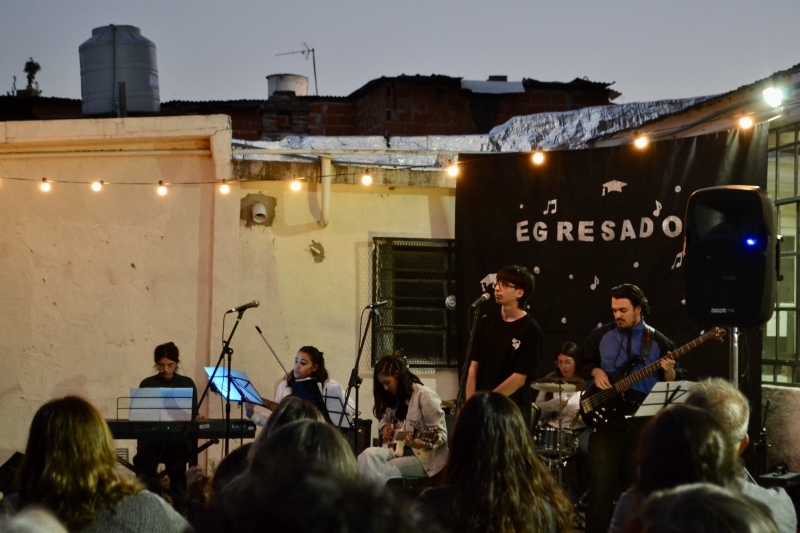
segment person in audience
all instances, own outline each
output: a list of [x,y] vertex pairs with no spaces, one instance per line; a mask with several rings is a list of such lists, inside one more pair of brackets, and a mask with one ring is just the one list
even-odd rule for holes
[[[389,478],[423,478],[435,476],[443,469],[447,459],[447,431],[440,397],[431,389],[423,385],[420,379],[410,371],[401,358],[394,356],[385,356],[376,363],[374,370],[373,390],[374,402],[373,414],[379,419],[379,430],[384,443],[394,444],[395,448],[381,447],[369,447],[358,456],[358,463],[362,478],[380,484],[385,484]],[[406,432],[402,441],[393,443],[395,430]]]
[[413,507],[451,531],[503,533],[520,532],[571,532],[572,505],[536,456],[530,431],[518,407],[504,395],[492,392],[477,392],[462,408],[454,428],[449,459],[445,470],[443,487],[429,489],[422,493]]
[[[223,498],[211,502],[208,521],[197,531],[201,533],[250,533],[260,531],[279,531],[283,533],[392,533],[397,532],[442,533],[440,529],[429,521],[422,520],[416,513],[409,512],[407,504],[382,487],[341,476],[339,472],[320,463],[309,463],[302,460],[286,460],[279,462],[271,462],[264,471],[255,476],[246,474],[233,483],[237,484],[244,477],[244,486],[230,494],[231,484],[223,490]],[[296,422],[278,431],[276,436],[290,427],[304,422]]]
[[614,533],[622,533],[644,500],[655,491],[671,489],[684,484],[704,482],[724,487],[737,487],[740,469],[729,441],[721,427],[707,411],[679,403],[661,411],[646,424],[642,433],[637,452],[638,477],[633,487],[622,494],[615,508],[610,529]]
[[24,458],[15,479],[20,508],[39,505],[49,509],[71,531],[80,531],[85,533],[180,532],[192,530],[186,520],[161,498],[147,491],[137,482],[128,481],[119,476],[115,470],[116,456],[110,431],[102,416],[89,402],[75,395],[48,401],[37,411],[31,424]]
[[[222,459],[211,478],[205,476],[199,467],[190,467],[187,471],[187,485],[186,502],[187,516],[191,524],[197,527],[207,518],[205,509],[209,501],[236,477],[245,471],[247,464],[248,453],[252,447],[252,443],[248,443],[235,449]],[[206,495],[206,486],[210,483],[211,490],[207,499]]]
[[247,458],[250,458],[255,455],[273,433],[290,422],[301,420],[308,420],[324,422],[324,419],[318,409],[308,402],[297,397],[289,395],[283,399],[276,410],[269,418],[264,429],[262,429],[254,441]]
[[[170,492],[174,502],[179,502],[186,490],[185,475],[190,458],[193,444],[191,440],[139,440],[137,444],[137,452],[132,461],[137,474],[151,491],[161,494],[164,490],[157,475],[158,464],[164,463],[170,485]],[[181,388],[192,389],[192,419],[197,417],[197,392],[194,381],[190,377],[178,374],[180,361],[178,348],[172,341],[155,347],[153,358],[158,373],[141,381],[139,388]]]
[[55,517],[52,513],[43,508],[33,506],[11,516],[0,517],[0,533],[68,533],[64,527]]
[[705,483],[684,485],[670,490],[654,492],[644,503],[637,517],[628,531],[639,533],[778,533],[779,530],[771,515],[769,507],[764,503],[743,495],[737,491]]
[[[720,378],[710,378],[698,382],[692,388],[685,404],[705,410],[720,424],[737,456],[741,455],[749,444],[748,428],[750,413],[750,405],[748,399],[732,383]],[[768,505],[781,532],[793,533],[797,531],[797,516],[791,499],[784,489],[779,487],[771,488],[760,487],[749,479],[746,469],[742,468],[743,475],[738,478],[739,488],[745,495]]]
[[[275,395],[274,402],[279,403],[286,397],[293,394],[293,385],[298,381],[313,379],[317,381],[323,397],[339,399],[341,405],[344,405],[345,395],[344,389],[337,381],[330,377],[325,366],[324,354],[314,346],[303,346],[297,353],[292,373],[287,375],[279,384]],[[245,401],[246,416],[258,426],[265,426],[269,416],[256,412],[252,403]],[[338,428],[341,412],[330,412],[329,417]],[[356,410],[353,400],[349,398],[346,412],[350,415]],[[347,416],[342,424],[342,428],[349,428],[349,423]]]

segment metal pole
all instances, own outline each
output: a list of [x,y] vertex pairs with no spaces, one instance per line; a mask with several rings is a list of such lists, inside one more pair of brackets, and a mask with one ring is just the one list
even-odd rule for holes
[[730,380],[733,385],[738,388],[739,367],[739,354],[738,341],[739,331],[737,327],[728,328],[728,335],[730,340],[729,349],[730,371]]

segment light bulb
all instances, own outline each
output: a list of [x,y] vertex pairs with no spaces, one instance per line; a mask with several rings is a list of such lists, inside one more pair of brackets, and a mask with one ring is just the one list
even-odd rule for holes
[[373,179],[371,175],[367,174],[366,174],[362,176],[361,180],[362,184],[368,186],[372,184],[373,183]]
[[751,117],[747,116],[741,118],[739,122],[739,126],[743,129],[748,129],[753,126],[753,121]]
[[457,164],[455,163],[450,163],[447,168],[447,172],[450,177],[457,177],[459,173],[459,169]]
[[301,187],[301,184],[299,180],[295,179],[293,179],[290,184],[290,186],[291,190],[296,191],[300,191]]
[[772,87],[765,89],[762,93],[767,103],[773,108],[780,107],[782,103],[783,95],[782,91],[777,88]]
[[544,161],[544,155],[541,151],[536,151],[532,156],[532,161],[534,164],[539,165],[543,163]]
[[634,142],[634,143],[636,147],[641,149],[647,146],[649,142],[647,137],[645,136],[638,136]]
[[230,191],[230,187],[226,182],[226,180],[222,180],[222,185],[221,183],[219,191],[220,189],[221,194],[228,194]]
[[104,184],[103,180],[98,182],[96,182],[92,183],[91,187],[93,191],[97,192],[101,190]]
[[48,182],[46,178],[42,178],[42,182],[40,186],[40,188],[43,192],[47,192],[51,190],[51,186]]
[[167,188],[164,184],[163,181],[159,181],[159,184],[157,189],[157,193],[162,196],[166,195],[167,193]]

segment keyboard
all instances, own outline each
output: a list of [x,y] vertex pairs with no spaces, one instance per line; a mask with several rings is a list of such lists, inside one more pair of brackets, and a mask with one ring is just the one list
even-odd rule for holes
[[[208,419],[206,420],[186,421],[158,422],[119,420],[106,420],[114,439],[176,440],[185,439],[217,439],[225,437],[225,419]],[[235,439],[255,437],[255,424],[248,420],[231,420],[228,437]]]

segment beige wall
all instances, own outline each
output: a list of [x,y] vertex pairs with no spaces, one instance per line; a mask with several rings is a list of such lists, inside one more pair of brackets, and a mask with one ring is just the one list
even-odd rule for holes
[[[455,190],[443,188],[418,188],[348,185],[332,185],[330,224],[324,229],[318,225],[321,192],[314,184],[297,192],[290,191],[287,182],[249,182],[242,187],[242,198],[254,193],[276,199],[275,219],[271,227],[239,225],[239,259],[240,301],[260,300],[261,306],[246,313],[238,341],[241,352],[234,366],[245,369],[263,396],[271,398],[283,372],[254,328],[258,324],[288,370],[298,348],[309,343],[323,350],[330,375],[345,386],[354,365],[359,340],[358,333],[360,311],[371,301],[371,239],[376,235],[433,238],[454,238]],[[420,372],[421,379],[446,399],[455,399],[457,385],[454,371]],[[359,407],[363,418],[372,418],[372,379],[368,339],[359,372],[364,380],[361,390]],[[320,243],[325,250],[325,260],[315,263],[309,248],[313,241]]]
[[[0,123],[0,295],[0,428],[0,462],[24,447],[33,413],[50,398],[76,393],[92,401],[106,417],[115,417],[117,399],[151,373],[153,346],[171,340],[181,348],[182,371],[199,382],[211,345],[216,346],[220,309],[236,297],[238,198],[218,194],[215,183],[230,172],[230,128],[227,116]],[[100,192],[93,192],[87,184],[54,183],[49,193],[40,192],[37,182],[16,180],[43,178],[59,181],[105,181],[108,185]],[[165,198],[155,194],[159,179],[173,184]],[[146,182],[147,186],[125,185],[121,182]],[[208,182],[204,185],[177,185],[188,182]]]

